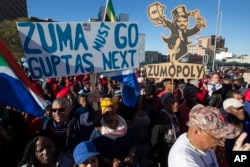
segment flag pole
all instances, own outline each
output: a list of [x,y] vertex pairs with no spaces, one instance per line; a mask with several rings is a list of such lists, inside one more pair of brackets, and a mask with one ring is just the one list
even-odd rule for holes
[[215,42],[214,45],[214,54],[213,58],[212,67],[213,72],[215,72],[215,65],[216,55],[217,43],[218,31],[219,19],[220,15],[219,17],[220,13],[219,15],[220,11],[220,0],[218,0],[218,6],[217,13],[216,28]]
[[104,14],[103,18],[103,22],[105,22],[105,21],[107,10],[109,0],[107,0],[106,3]]

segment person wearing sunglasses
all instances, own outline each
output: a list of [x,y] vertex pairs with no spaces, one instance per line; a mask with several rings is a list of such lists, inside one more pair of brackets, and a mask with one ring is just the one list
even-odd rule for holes
[[80,114],[79,113],[76,117],[73,113],[73,107],[69,100],[65,97],[60,97],[62,98],[58,98],[53,101],[52,106],[51,113],[52,111],[51,117],[45,122],[43,126],[43,130],[50,130],[54,132],[59,138],[60,147],[64,150],[66,151],[73,152],[75,146],[80,142],[86,140],[88,140],[94,127],[93,122],[89,121],[89,117],[88,113]]
[[[179,137],[171,148],[168,158],[168,167],[175,167],[179,166],[186,167],[192,167],[196,166],[203,167],[219,167],[218,161],[215,154],[215,150],[217,146],[225,146],[225,139],[231,139],[239,137],[237,140],[233,150],[241,151],[246,150],[250,150],[250,145],[241,143],[247,135],[245,132],[241,134],[241,129],[232,124],[228,123],[221,113],[218,109],[210,106],[196,106],[189,112],[189,119],[187,123],[188,127],[188,132],[183,134]],[[175,157],[178,156],[178,158]]]

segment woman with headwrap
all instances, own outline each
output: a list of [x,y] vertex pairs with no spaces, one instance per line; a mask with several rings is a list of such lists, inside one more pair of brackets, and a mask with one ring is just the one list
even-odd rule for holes
[[100,104],[102,113],[102,117],[100,122],[100,126],[94,129],[90,138],[90,142],[92,140],[100,154],[100,162],[102,167],[121,167],[125,165],[133,167],[136,166],[136,150],[137,144],[135,134],[133,130],[127,126],[126,121],[120,116],[116,113],[117,105],[116,101],[108,97],[102,99]]

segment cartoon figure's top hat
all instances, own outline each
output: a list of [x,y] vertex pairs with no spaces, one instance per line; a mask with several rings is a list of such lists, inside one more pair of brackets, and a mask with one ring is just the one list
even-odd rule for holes
[[184,17],[188,17],[190,14],[190,13],[186,11],[186,7],[184,6],[179,6],[175,8],[172,12],[173,23],[174,21],[175,23],[176,19],[177,19],[184,16]]

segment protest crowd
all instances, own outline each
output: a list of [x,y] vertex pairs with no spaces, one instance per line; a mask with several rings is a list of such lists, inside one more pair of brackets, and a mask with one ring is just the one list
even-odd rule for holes
[[[44,79],[32,82],[48,103],[43,117],[37,117],[3,104],[0,105],[0,163],[10,167],[49,166],[67,167],[76,166],[83,167],[87,166],[98,167],[157,167],[198,166],[212,166],[230,167],[229,158],[232,150],[249,150],[250,136],[250,83],[243,78],[244,71],[235,67],[229,67],[217,72],[205,75],[203,79],[191,80],[165,78],[157,80],[140,75],[141,71],[137,68],[136,73],[141,91],[141,95],[134,107],[127,106],[123,103],[122,94],[119,82],[103,75],[95,75],[94,81],[90,79],[90,74]],[[24,62],[19,63],[29,77],[29,72]],[[235,144],[239,135],[244,142]],[[247,135],[246,139],[239,134]]]

